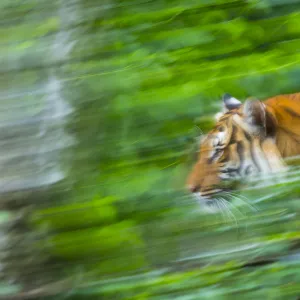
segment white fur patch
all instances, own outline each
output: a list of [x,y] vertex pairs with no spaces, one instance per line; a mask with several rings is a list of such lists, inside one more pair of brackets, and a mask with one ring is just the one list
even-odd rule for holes
[[225,140],[226,134],[225,132],[220,132],[217,134],[217,138],[222,142]]

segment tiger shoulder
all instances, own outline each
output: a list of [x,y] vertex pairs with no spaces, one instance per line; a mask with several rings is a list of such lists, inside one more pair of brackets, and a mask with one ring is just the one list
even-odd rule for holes
[[274,135],[276,139],[276,144],[283,158],[288,157],[295,156],[300,154],[300,93],[295,93],[293,94],[288,94],[278,95],[267,99],[263,101],[266,109],[266,114],[270,130],[274,131]]

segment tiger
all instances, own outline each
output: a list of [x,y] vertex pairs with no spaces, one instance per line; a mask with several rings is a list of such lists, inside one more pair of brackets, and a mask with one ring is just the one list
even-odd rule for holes
[[283,94],[268,98],[262,101],[256,98],[247,98],[244,103],[229,94],[223,94],[223,111],[217,114],[214,128],[202,137],[196,161],[188,175],[186,184],[189,192],[204,206],[209,206],[218,200],[217,196],[225,192],[222,182],[246,180],[251,176],[260,176],[287,171],[286,158],[300,155],[300,93],[293,94]]

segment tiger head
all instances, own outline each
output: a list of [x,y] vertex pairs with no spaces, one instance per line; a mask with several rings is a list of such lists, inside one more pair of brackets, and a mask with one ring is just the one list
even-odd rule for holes
[[190,192],[202,203],[211,206],[218,199],[218,195],[225,191],[223,182],[230,182],[239,181],[249,176],[256,176],[256,174],[264,174],[280,170],[284,167],[281,156],[276,145],[275,138],[275,126],[271,115],[268,114],[266,107],[261,101],[254,99],[249,99],[243,104],[238,100],[228,94],[223,95],[224,112],[217,114],[215,127],[206,135],[201,139],[198,158],[191,172],[188,177],[187,186]]

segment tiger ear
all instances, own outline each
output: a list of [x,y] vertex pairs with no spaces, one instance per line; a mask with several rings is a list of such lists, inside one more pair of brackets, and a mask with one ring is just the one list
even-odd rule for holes
[[239,108],[242,104],[239,100],[233,97],[229,94],[227,94],[227,93],[223,95],[223,100],[225,108],[227,111],[231,111],[230,110]]
[[245,118],[246,123],[254,128],[259,129],[266,129],[266,113],[265,108],[262,102],[256,99],[249,99],[245,101],[243,109],[243,113]]

